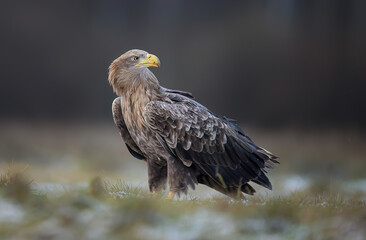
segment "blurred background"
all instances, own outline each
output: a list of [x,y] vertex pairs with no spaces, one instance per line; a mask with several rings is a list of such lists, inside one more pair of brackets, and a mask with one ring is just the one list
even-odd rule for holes
[[[76,166],[87,171],[116,170],[118,175],[124,172],[142,177],[146,175],[145,165],[128,154],[113,124],[111,112],[111,104],[115,96],[107,81],[108,67],[113,60],[128,50],[135,48],[143,49],[158,56],[163,64],[160,69],[152,69],[163,86],[192,92],[197,100],[218,114],[234,118],[255,141],[281,157],[281,166],[273,173],[303,173],[312,175],[339,177],[366,177],[360,166],[365,166],[365,139],[366,103],[365,98],[366,80],[366,1],[296,1],[292,0],[266,1],[145,1],[1,1],[0,16],[0,62],[1,93],[0,98],[0,162],[5,163],[23,163],[41,168],[50,165],[60,167],[60,175],[72,172],[64,170],[65,166]],[[53,175],[35,174],[36,178],[52,179]],[[130,171],[134,165],[137,172]],[[66,179],[81,175],[77,173]]]
[[163,86],[192,91],[198,100],[219,114],[230,116],[242,122],[256,124],[262,127],[281,127],[291,125],[302,127],[365,127],[366,115],[366,103],[364,95],[366,87],[366,16],[364,12],[366,5],[365,1],[295,1],[291,0],[271,1],[182,1],[23,1],[2,1],[0,26],[1,72],[0,118],[5,119],[50,120],[79,119],[111,121],[110,106],[114,96],[107,82],[108,65],[125,51],[135,48],[143,49],[158,56],[162,62],[162,68],[153,70]]

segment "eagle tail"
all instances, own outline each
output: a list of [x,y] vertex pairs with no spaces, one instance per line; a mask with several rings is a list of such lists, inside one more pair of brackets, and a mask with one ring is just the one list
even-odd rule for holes
[[248,194],[253,196],[256,191],[255,190],[252,186],[247,183],[244,184],[240,186],[232,186],[226,187],[219,184],[211,178],[203,175],[199,175],[201,176],[198,176],[198,183],[203,184],[211,188],[212,188],[221,193],[235,199],[245,199],[245,198],[243,194],[244,193]]

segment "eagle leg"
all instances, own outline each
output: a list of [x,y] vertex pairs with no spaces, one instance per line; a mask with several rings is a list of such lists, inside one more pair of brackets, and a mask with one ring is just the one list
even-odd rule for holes
[[197,180],[196,175],[193,169],[185,166],[182,161],[173,157],[169,157],[167,164],[168,183],[170,188],[170,192],[168,196],[177,194],[179,198],[181,193],[186,194],[189,186],[193,189],[195,189],[195,185],[198,184]]
[[155,193],[161,190],[164,190],[166,186],[167,178],[167,166],[162,164],[157,160],[151,159],[147,159],[148,175],[148,181],[150,192]]
[[175,193],[171,191],[170,191],[166,198],[166,200],[173,200],[175,195]]

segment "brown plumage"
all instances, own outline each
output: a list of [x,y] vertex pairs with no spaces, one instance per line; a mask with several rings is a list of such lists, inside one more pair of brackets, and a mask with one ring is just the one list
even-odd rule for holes
[[118,96],[114,101],[112,107],[114,120],[128,149],[133,156],[147,162],[150,191],[157,191],[165,188],[167,181],[172,194],[186,193],[189,186],[194,189],[196,184],[204,184],[220,192],[232,197],[242,197],[242,192],[252,194],[256,191],[247,183],[254,182],[269,189],[273,188],[265,173],[277,162],[275,156],[261,147],[256,146],[252,140],[244,134],[243,130],[231,120],[224,117],[217,116],[205,107],[195,101],[190,93],[161,87],[157,79],[147,67],[158,67],[160,63],[157,57],[141,50],[130,50],[112,62],[109,69],[109,81]]

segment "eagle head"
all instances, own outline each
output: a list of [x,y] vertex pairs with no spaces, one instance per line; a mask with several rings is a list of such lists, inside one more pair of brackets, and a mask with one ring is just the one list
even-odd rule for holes
[[160,62],[159,58],[154,55],[142,50],[137,49],[133,49],[128,51],[113,61],[109,68],[109,75],[108,79],[111,85],[115,88],[122,84],[128,80],[134,79],[134,77],[140,75],[145,72],[148,67],[160,67]]

